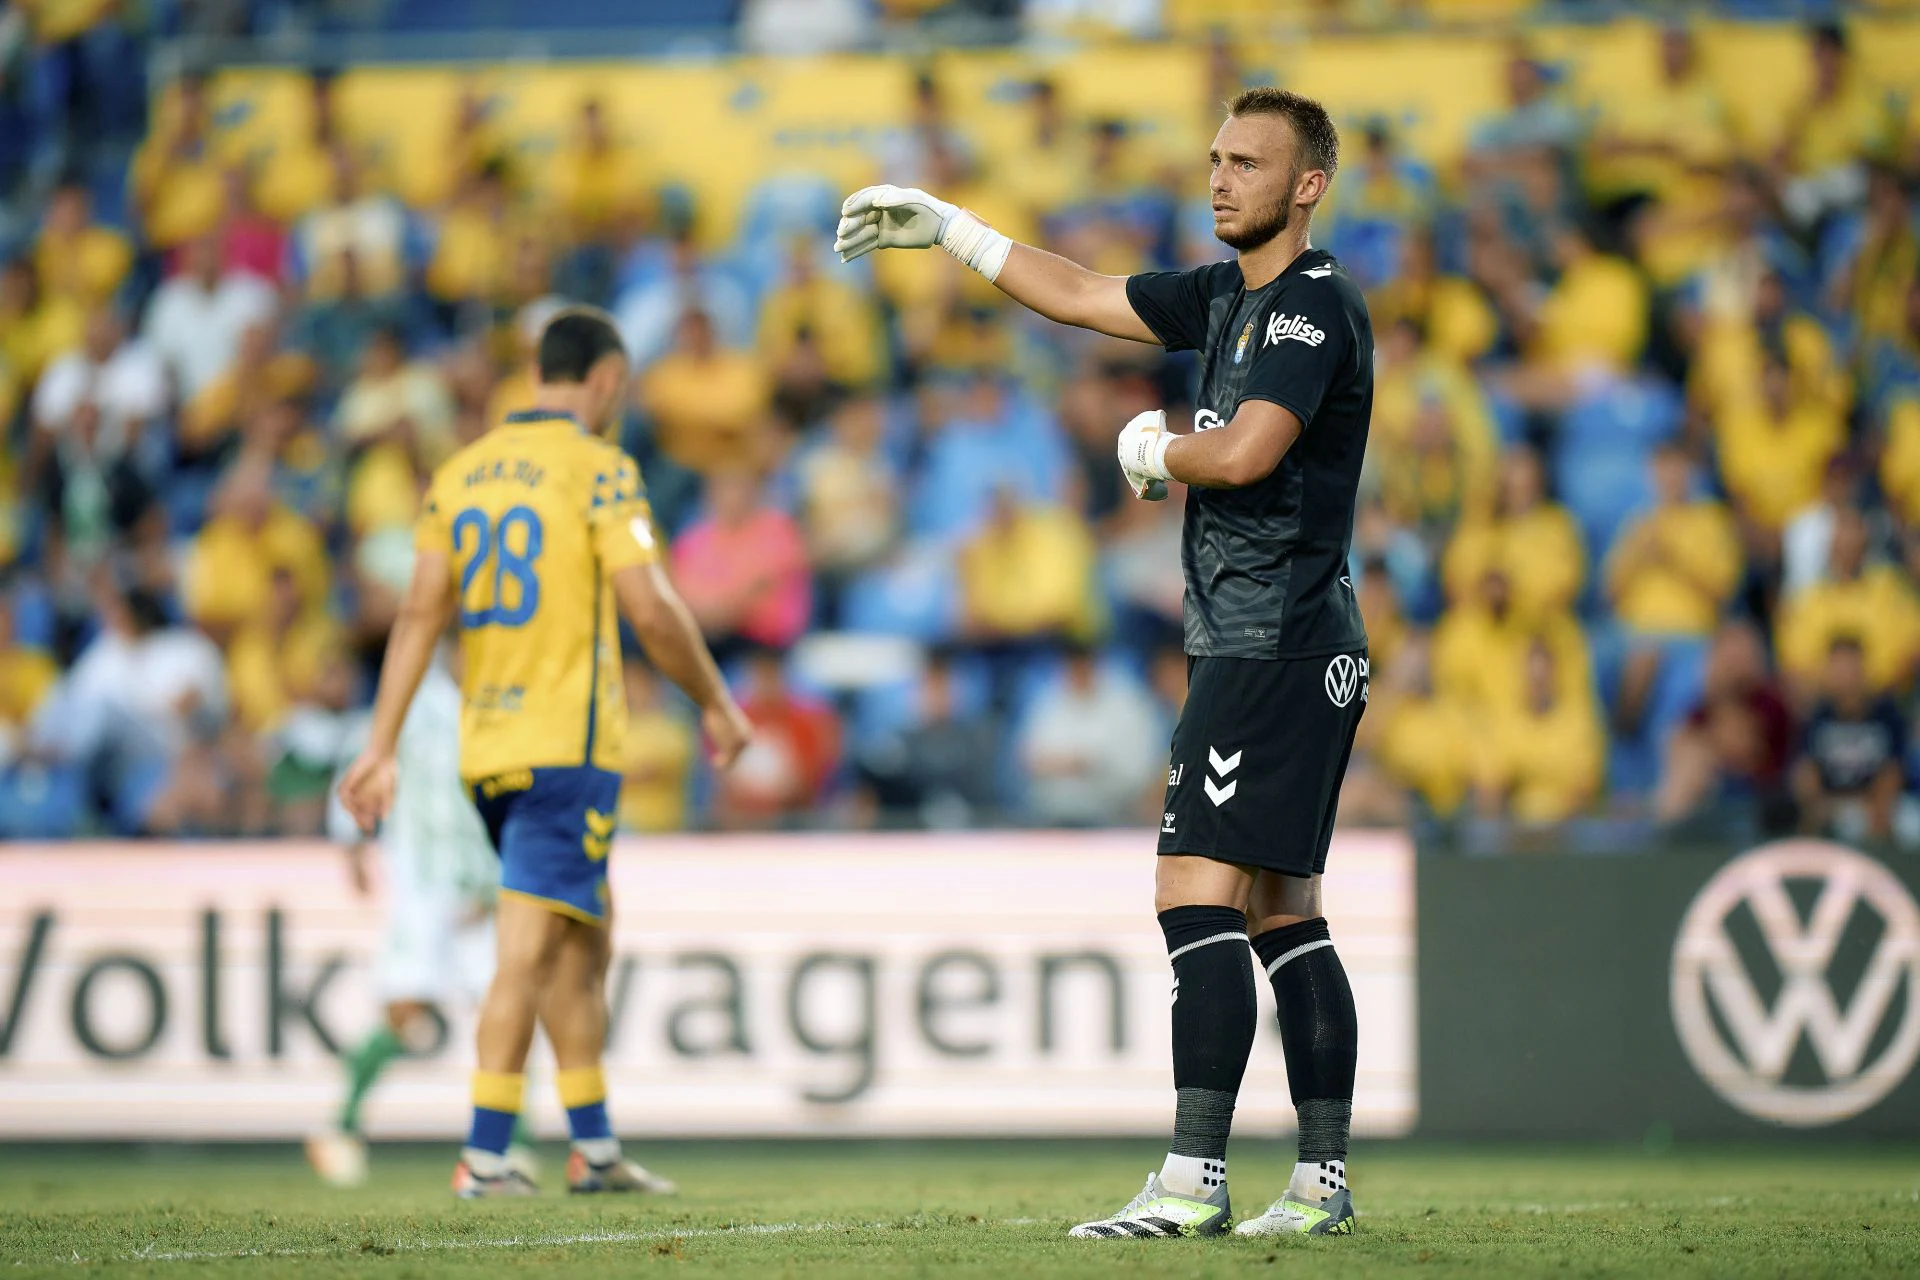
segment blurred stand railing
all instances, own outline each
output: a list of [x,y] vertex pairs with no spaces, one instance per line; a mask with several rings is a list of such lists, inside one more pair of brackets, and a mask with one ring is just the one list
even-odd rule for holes
[[367,63],[520,62],[571,59],[712,57],[740,53],[864,51],[923,54],[946,48],[1022,45],[1053,51],[1101,43],[1290,40],[1325,34],[1487,33],[1554,25],[1602,25],[1630,18],[1676,21],[1711,19],[1763,22],[1834,21],[1856,11],[1829,0],[1734,0],[1678,6],[1603,0],[1565,0],[1537,5],[1524,12],[1432,15],[1415,5],[1366,0],[1302,3],[1243,2],[1216,6],[1216,15],[1173,14],[1132,31],[1096,24],[1056,28],[1023,22],[1004,0],[957,1],[913,22],[859,22],[836,34],[808,33],[792,45],[757,35],[748,4],[719,0],[630,3],[625,0],[568,0],[535,6],[526,0],[290,0],[256,5],[237,18],[233,6],[187,6],[173,0],[153,6],[153,71],[162,78],[183,69],[249,64],[330,67]]

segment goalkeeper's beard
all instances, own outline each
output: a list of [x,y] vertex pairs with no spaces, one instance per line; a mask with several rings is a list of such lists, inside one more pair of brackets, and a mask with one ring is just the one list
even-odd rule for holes
[[1231,231],[1216,229],[1216,238],[1237,252],[1243,253],[1255,250],[1270,242],[1287,228],[1290,222],[1291,202],[1283,199],[1263,217],[1248,226]]

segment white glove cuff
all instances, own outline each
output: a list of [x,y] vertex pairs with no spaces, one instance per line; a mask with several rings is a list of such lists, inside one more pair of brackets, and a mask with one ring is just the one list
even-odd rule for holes
[[1123,461],[1126,469],[1138,477],[1167,481],[1173,478],[1167,470],[1165,456],[1174,436],[1171,432],[1162,429],[1141,432],[1134,441],[1129,454]]
[[1165,460],[1166,454],[1175,437],[1174,433],[1164,430],[1152,433],[1143,474],[1152,478],[1168,482],[1173,479],[1167,467]]
[[959,209],[943,222],[937,242],[939,246],[962,263],[991,282],[996,280],[1007,259],[1013,243],[1009,237],[994,230],[969,211]]

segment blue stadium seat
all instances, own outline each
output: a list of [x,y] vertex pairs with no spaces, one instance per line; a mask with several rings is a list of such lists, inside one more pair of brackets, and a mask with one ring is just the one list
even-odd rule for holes
[[[1646,794],[1656,786],[1664,768],[1665,754],[1670,737],[1704,695],[1706,662],[1709,645],[1706,640],[1675,638],[1659,642],[1662,661],[1637,732],[1629,736],[1615,733],[1609,749],[1608,773],[1610,790],[1619,794]],[[1611,705],[1617,692],[1619,667],[1631,642],[1606,628],[1595,628],[1594,646],[1597,675],[1605,662],[1603,705]]]
[[1626,517],[1652,500],[1646,449],[1626,441],[1613,444],[1566,441],[1554,459],[1554,485],[1560,500],[1576,518],[1595,566],[1601,563]]
[[886,564],[861,574],[849,584],[843,599],[841,625],[848,630],[906,636],[932,643],[952,633],[958,612],[958,590],[952,563],[938,548],[926,545],[910,549]]
[[915,534],[944,539],[964,538],[986,516],[995,490],[1007,486],[1029,501],[1051,501],[1059,498],[1067,472],[1068,451],[1054,418],[1010,389],[1008,408],[999,422],[989,424],[956,419],[942,427],[928,446],[925,467],[909,506]]
[[1632,442],[1644,449],[1673,436],[1680,427],[1684,406],[1679,390],[1652,376],[1632,379],[1610,379],[1572,404],[1561,419],[1561,435],[1564,442],[1616,447]]
[[785,273],[792,238],[800,235],[819,248],[817,267],[824,272],[839,268],[831,249],[842,196],[837,187],[821,174],[791,172],[772,175],[760,182],[746,198],[733,248],[733,258],[760,298],[777,285]]
[[[921,681],[917,678],[874,685],[857,693],[853,698],[849,724],[853,741],[863,746],[911,727],[917,719]],[[976,659],[961,656],[951,667],[951,679],[957,716],[972,719],[986,713],[989,701],[989,684],[986,669]]]
[[56,639],[57,614],[52,593],[39,581],[29,578],[14,586],[12,597],[14,635],[16,643],[25,647],[52,650]]
[[[564,31],[618,31],[623,29],[684,30],[720,30],[732,25],[738,0],[587,0],[390,0],[381,25],[394,32],[469,32],[477,30]],[[609,56],[626,51],[607,49]]]
[[26,764],[13,766],[0,775],[0,836],[14,840],[67,838],[79,834],[85,814],[84,781],[79,770],[67,767]]

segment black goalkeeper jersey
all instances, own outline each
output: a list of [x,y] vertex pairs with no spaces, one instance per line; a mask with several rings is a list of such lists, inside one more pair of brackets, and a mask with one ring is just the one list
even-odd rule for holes
[[1130,276],[1126,289],[1133,309],[1169,350],[1195,349],[1203,354],[1194,425],[1196,431],[1226,426],[1244,400],[1270,400],[1298,416],[1304,430],[1270,476],[1239,490],[1189,488],[1184,518],[1185,648],[1190,655],[1273,659],[1330,655],[1365,648],[1365,630],[1347,569],[1358,487],[1372,407],[1374,343],[1363,295],[1330,254],[1310,248],[1263,288],[1248,291],[1236,260],[1185,271]]

